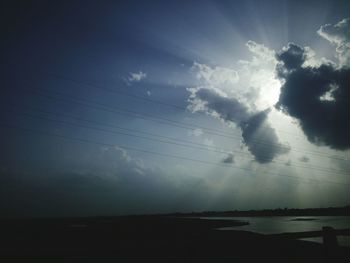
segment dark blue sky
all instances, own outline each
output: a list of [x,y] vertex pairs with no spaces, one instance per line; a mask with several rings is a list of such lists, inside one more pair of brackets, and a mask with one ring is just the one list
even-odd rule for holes
[[[215,210],[343,205],[349,203],[350,197],[346,190],[349,183],[349,144],[342,136],[350,129],[348,124],[349,104],[341,102],[348,93],[349,81],[346,76],[350,64],[349,1],[257,1],[73,1],[62,3],[39,1],[5,1],[1,9],[1,49],[0,182],[0,205],[2,216],[61,216],[169,212],[201,210]],[[335,124],[322,118],[313,122],[322,108],[328,119],[340,124],[333,129],[326,128]],[[326,80],[311,82],[324,68],[328,68]],[[308,90],[315,86],[320,92],[296,92],[295,84]],[[288,68],[286,64],[300,58],[299,68]],[[301,105],[299,98],[305,96],[305,103]]]

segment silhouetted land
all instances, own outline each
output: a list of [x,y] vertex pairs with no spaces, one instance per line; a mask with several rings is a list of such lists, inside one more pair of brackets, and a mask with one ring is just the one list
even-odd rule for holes
[[183,216],[188,217],[186,216],[205,217],[211,216],[220,217],[238,217],[242,216],[246,217],[263,216],[350,216],[350,205],[343,207],[316,208],[296,209],[290,209],[286,208],[282,209],[281,208],[277,209],[254,210],[240,211],[235,210],[235,211],[210,211],[187,213],[180,213],[168,214],[171,216]]
[[294,218],[296,219],[291,219],[291,221],[313,221],[317,219],[314,218]]
[[223,227],[244,225],[248,222],[225,220],[210,220],[157,215],[155,216],[134,216],[112,217],[45,219],[0,219],[0,262],[142,262],[282,262],[350,262],[350,248],[339,247],[330,254],[325,252],[323,245],[294,239],[289,236],[272,235],[268,236],[245,231],[220,231],[215,229]]

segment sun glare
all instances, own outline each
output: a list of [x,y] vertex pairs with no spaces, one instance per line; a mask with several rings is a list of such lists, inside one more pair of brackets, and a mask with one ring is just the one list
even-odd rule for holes
[[261,98],[262,102],[266,104],[266,106],[270,106],[269,107],[273,106],[278,102],[280,94],[280,89],[281,85],[280,81],[270,74],[269,73],[266,77],[266,83],[265,81],[262,85],[261,94]]

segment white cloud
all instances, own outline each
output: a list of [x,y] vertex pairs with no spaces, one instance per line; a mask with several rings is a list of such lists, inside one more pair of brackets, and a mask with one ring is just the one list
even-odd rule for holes
[[334,91],[335,92],[338,90],[339,86],[335,84],[331,84],[330,86],[330,90],[323,94],[323,95],[319,97],[320,101],[335,101],[334,95]]
[[195,88],[204,88],[212,90],[218,93],[222,96],[227,97],[233,95],[231,94],[234,90],[234,87],[236,87],[240,80],[239,76],[237,71],[231,68],[215,66],[211,66],[204,64],[199,63],[195,61],[192,67],[191,66],[191,71],[195,76],[198,82]]
[[319,35],[326,39],[333,44],[337,45],[340,49],[343,45],[349,45],[350,35],[349,29],[350,25],[350,18],[347,18],[340,21],[336,24],[335,25],[329,24],[324,25],[320,27],[320,28],[317,32]]
[[242,81],[241,87],[238,93],[244,94],[242,100],[253,110],[263,110],[274,105],[278,100],[280,88],[280,82],[275,75],[275,68],[277,64],[277,61],[275,57],[275,51],[270,49],[263,45],[249,40],[246,45],[249,50],[252,54],[252,58],[249,60],[239,60],[238,65],[240,66],[239,73]]
[[[186,89],[190,92],[188,109],[193,112],[202,111],[225,122],[230,125],[234,125],[242,130],[242,138],[249,151],[253,154],[258,162],[263,163],[269,162],[277,156],[288,152],[289,148],[279,143],[278,138],[274,130],[270,125],[267,117],[270,111],[265,110],[273,106],[278,101],[281,85],[280,81],[276,78],[275,69],[277,62],[275,56],[275,52],[262,45],[252,41],[248,41],[247,47],[253,55],[251,60],[239,61],[237,71],[231,68],[219,67],[213,67],[195,62],[191,70],[199,82],[196,86]],[[271,143],[271,147],[261,147],[255,142],[260,140]]]
[[144,72],[140,71],[138,72],[130,72],[129,74],[128,81],[131,82],[139,82],[147,77],[147,74]]
[[249,40],[246,44],[250,52],[254,55],[252,61],[248,62],[250,64],[257,66],[262,64],[266,64],[275,63],[275,51],[270,49],[265,46],[261,44],[259,44],[251,40]]
[[328,24],[321,26],[317,33],[322,37],[327,40],[331,43],[336,46],[337,57],[339,60],[339,66],[350,66],[350,18],[345,18],[334,25]]
[[195,62],[191,68],[194,73],[195,71],[196,77],[199,81],[200,80],[204,81],[205,84],[214,86],[223,85],[231,85],[235,84],[239,81],[239,77],[238,72],[230,68],[215,66],[216,67],[211,67],[207,65]]
[[203,136],[203,130],[199,128],[196,128],[196,129],[189,131],[188,134],[189,136],[200,137],[202,134]]
[[139,174],[145,174],[144,162],[140,159],[132,158],[124,149],[117,146],[112,147],[107,147],[103,148],[101,152],[93,158],[95,160],[90,164],[93,164],[93,167],[89,167],[87,172],[90,171],[95,171],[96,173],[103,174],[106,176],[110,176],[117,177],[123,174],[130,173],[131,170]]
[[306,46],[304,49],[306,56],[304,63],[303,62],[302,67],[319,67],[323,64],[327,64],[331,65],[335,67],[336,65],[334,62],[323,57],[322,58],[318,58],[316,55],[316,53],[311,47]]
[[213,147],[215,145],[213,140],[208,138],[204,138],[203,143],[207,146],[209,147]]
[[192,66],[191,71],[199,82],[195,87],[187,88],[191,94],[190,109],[194,111],[204,110],[205,106],[202,100],[193,95],[200,89],[206,89],[211,90],[222,97],[230,99],[233,98],[246,107],[251,113],[271,107],[278,101],[281,84],[275,73],[275,69],[277,62],[275,55],[275,51],[253,41],[248,41],[246,45],[249,50],[252,54],[251,60],[239,60],[236,69],[218,66],[214,67],[196,62]]

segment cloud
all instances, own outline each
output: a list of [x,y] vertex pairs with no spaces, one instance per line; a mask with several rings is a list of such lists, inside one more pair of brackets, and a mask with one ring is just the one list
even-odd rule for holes
[[[0,164],[0,216],[37,216],[87,216],[145,213],[155,213],[180,211],[191,211],[196,205],[198,210],[203,205],[208,204],[208,186],[203,179],[195,177],[189,174],[184,174],[176,172],[174,177],[167,169],[146,166],[141,159],[133,157],[123,149],[118,147],[106,147],[91,154],[82,165],[77,165],[73,168],[61,167],[59,171],[49,168],[41,172],[35,171],[14,170],[10,168],[4,169]],[[183,203],[183,199],[194,201]]]
[[278,138],[274,130],[267,121],[267,116],[270,110],[266,110],[260,112],[253,115],[245,122],[241,123],[242,135],[245,143],[249,150],[254,156],[256,160],[260,163],[267,163],[272,161],[276,156],[287,153],[291,150],[289,147],[279,143]]
[[275,131],[270,124],[267,117],[270,111],[266,109],[273,106],[278,99],[279,93],[280,81],[275,75],[275,68],[278,61],[275,56],[275,52],[262,45],[252,41],[248,41],[246,45],[253,56],[251,60],[242,60],[238,62],[239,70],[217,66],[213,67],[195,62],[190,70],[195,76],[199,83],[195,86],[187,89],[190,93],[188,101],[188,109],[193,112],[201,111],[230,125],[234,125],[242,131],[242,136],[243,142],[247,148],[259,163],[267,163],[271,161],[276,157],[289,151],[289,147],[282,145],[279,141]]
[[338,54],[338,58],[341,66],[345,65],[350,66],[350,18],[345,18],[334,25],[328,24],[321,26],[317,33],[322,37],[327,40],[331,43],[336,46],[336,51]]
[[301,127],[309,141],[317,145],[326,145],[334,149],[341,150],[345,150],[350,148],[350,105],[349,101],[350,97],[350,68],[345,66],[336,67],[333,63],[324,63],[318,66],[304,66],[307,56],[308,50],[291,43],[275,56],[279,62],[276,68],[277,74],[283,84],[281,88],[281,93],[276,107],[284,112],[297,119]]
[[142,174],[146,173],[143,162],[141,159],[132,158],[124,149],[117,146],[112,147],[107,147],[101,150],[99,154],[95,156],[93,162],[93,166],[89,166],[87,171],[91,171],[106,176],[106,175],[116,177],[120,177],[126,174],[129,174],[131,170],[133,173]]
[[277,60],[275,57],[275,51],[270,49],[263,45],[250,40],[246,45],[248,49],[252,54],[252,58],[249,60],[239,60],[238,64],[240,67],[239,72],[241,79],[241,87],[239,90],[235,89],[235,93],[239,94],[240,101],[244,102],[254,111],[260,111],[273,106],[278,100],[280,86],[280,82],[275,73],[275,68],[277,64]]
[[231,153],[229,153],[226,157],[222,159],[222,163],[231,164],[235,163],[234,162],[234,155]]
[[192,93],[189,98],[189,108],[193,111],[203,111],[210,115],[220,119],[225,122],[230,124],[234,123],[237,127],[241,129],[243,141],[251,153],[259,163],[267,163],[272,161],[277,156],[288,152],[290,148],[279,143],[278,138],[274,130],[267,121],[267,117],[269,110],[258,112],[251,112],[245,105],[234,98],[229,98],[225,97],[220,94],[205,88],[193,88],[188,90]]
[[239,81],[239,77],[238,72],[232,69],[223,67],[215,66],[217,67],[211,67],[207,65],[195,62],[192,67],[191,70],[196,73],[196,78],[205,82],[206,84],[211,85],[229,85],[237,83]]
[[234,98],[252,111],[260,111],[272,106],[276,103],[278,99],[280,83],[278,79],[275,75],[275,67],[277,63],[275,56],[275,52],[263,45],[250,40],[247,42],[246,46],[253,56],[248,60],[239,60],[235,68],[218,66],[212,66],[195,62],[191,68],[191,72],[196,78],[198,82],[195,86],[212,90],[224,97]]
[[221,119],[227,122],[232,122],[238,124],[249,117],[248,108],[243,104],[234,98],[229,98],[224,95],[210,89],[206,88],[192,88],[187,90],[190,92],[189,103],[190,103],[188,107],[192,112],[199,111],[204,111],[208,114]]
[[198,128],[195,129],[188,132],[189,137],[190,136],[199,137],[204,134],[202,129]]
[[288,71],[293,70],[302,66],[306,59],[306,53],[304,49],[293,43],[289,43],[287,47],[283,47],[282,51],[276,54],[276,57],[278,61],[283,61],[283,67]]
[[137,72],[134,72],[136,73],[130,72],[129,74],[128,81],[131,82],[139,82],[147,77],[147,74],[141,71]]
[[301,162],[306,162],[304,163],[309,162],[310,158],[306,156],[303,156],[299,158],[300,163]]
[[262,64],[274,64],[275,62],[275,52],[272,50],[261,44],[255,42],[251,40],[249,40],[246,44],[246,45],[250,52],[254,53],[253,60],[251,61],[247,61],[241,60],[240,63],[249,64],[251,64],[255,66],[259,66]]
[[212,139],[204,138],[203,143],[204,144],[208,147],[210,148],[211,147],[215,146],[214,141]]

